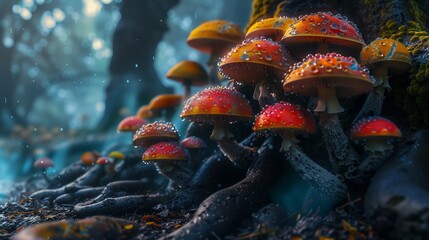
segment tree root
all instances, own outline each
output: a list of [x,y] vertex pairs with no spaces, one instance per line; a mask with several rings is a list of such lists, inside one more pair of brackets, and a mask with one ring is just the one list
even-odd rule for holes
[[217,141],[218,145],[219,148],[226,157],[233,163],[238,167],[243,169],[247,169],[253,162],[258,156],[258,154],[255,148],[247,147],[242,145],[231,139],[221,139]]
[[83,200],[88,199],[95,197],[101,193],[103,191],[104,187],[98,187],[96,188],[87,188],[79,190],[73,193],[68,193],[61,195],[54,200],[54,204],[60,204],[58,205],[64,204],[68,204],[77,203]]
[[232,186],[221,190],[213,194],[201,203],[199,208],[192,219],[192,220],[177,230],[161,239],[206,239],[215,237],[221,238],[239,225],[242,219],[250,216],[252,212],[256,211],[263,206],[270,202],[269,195],[267,189],[279,176],[279,168],[275,166],[277,164],[272,145],[272,137],[261,147],[259,157],[257,161],[251,168],[246,178]]
[[357,115],[353,122],[353,124],[360,120],[360,119],[371,116],[380,116],[384,99],[384,95],[381,94],[375,91],[374,91],[370,93],[369,94],[365,102],[360,111]]
[[48,186],[49,189],[57,188],[65,185],[75,180],[86,172],[88,171],[89,167],[81,163],[81,161],[79,161],[72,164],[66,168],[64,169],[54,177],[51,180],[51,182]]
[[346,173],[345,177],[352,182],[359,185],[363,185],[368,184],[377,170],[379,170],[383,163],[393,152],[392,150],[387,150],[389,151],[381,152],[377,151],[373,152],[374,151],[368,151],[367,154],[359,166],[359,167],[354,169],[352,168]]

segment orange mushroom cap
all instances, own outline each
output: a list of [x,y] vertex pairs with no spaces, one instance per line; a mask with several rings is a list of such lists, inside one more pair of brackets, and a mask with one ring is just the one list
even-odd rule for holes
[[54,166],[54,165],[51,159],[46,157],[42,157],[44,158],[40,158],[36,160],[33,164],[34,168],[43,169],[44,169]]
[[122,132],[131,131],[135,131],[141,127],[143,125],[147,123],[147,121],[139,117],[134,116],[130,116],[125,118],[118,124],[117,131]]
[[222,20],[211,20],[203,23],[190,32],[187,41],[188,45],[204,53],[213,54],[218,51],[222,51],[241,41],[244,37],[244,34],[238,25],[234,23],[228,21]]
[[317,13],[302,16],[286,30],[282,40],[281,40],[292,53],[298,56],[302,56],[311,52],[315,52],[317,46],[313,43],[328,42],[331,51],[337,51],[349,55],[357,56],[361,50],[366,45],[356,25],[345,17],[338,14],[334,15],[329,12],[319,12]]
[[290,92],[299,93],[306,96],[318,96],[317,87],[337,88],[336,93],[338,97],[345,97],[359,95],[371,91],[373,87],[373,83],[369,76],[367,69],[358,64],[356,60],[352,57],[345,57],[339,54],[333,53],[329,53],[327,54],[322,54],[308,55],[301,63],[295,64],[292,71],[285,77],[283,85],[286,92]]
[[88,165],[94,165],[96,162],[99,156],[99,154],[95,152],[94,152],[86,151],[88,152],[84,152],[81,156],[81,160],[83,164]]
[[188,137],[182,140],[180,144],[181,146],[187,149],[196,149],[205,148],[206,146],[205,142],[201,139],[197,137],[193,136],[189,137]]
[[401,43],[395,40],[391,39],[384,39],[378,38],[362,49],[360,57],[361,64],[371,69],[381,66],[383,67],[387,67],[390,72],[399,73],[407,71],[411,68],[411,57],[409,53],[407,48]]
[[208,75],[205,69],[198,62],[186,60],[187,61],[182,61],[178,63],[174,66],[167,72],[166,77],[172,80],[195,86],[203,86],[208,84]]
[[286,29],[295,21],[293,18],[281,17],[270,18],[262,19],[251,26],[248,30],[245,37],[247,39],[255,38],[264,36],[264,37],[272,39],[274,41],[280,41],[284,34]]
[[146,150],[142,156],[142,160],[145,161],[167,161],[171,160],[176,161],[180,161],[187,160],[187,155],[184,149],[178,144],[174,142],[161,142],[151,146]]
[[222,58],[218,65],[219,67],[219,71],[226,77],[234,81],[249,84],[256,84],[258,81],[273,77],[282,78],[284,74],[291,64],[291,58],[289,53],[283,48],[281,44],[265,38],[257,38],[249,40],[245,40],[240,44],[235,47]]
[[183,96],[178,94],[160,94],[152,99],[149,104],[149,110],[153,112],[156,111],[164,109],[173,108],[181,105],[183,101]]
[[309,112],[300,108],[299,106],[293,105],[287,102],[279,102],[269,106],[266,106],[256,118],[253,129],[255,131],[278,131],[285,130],[302,132],[313,133],[316,131],[315,123]]
[[159,121],[155,121],[155,122],[144,125],[138,130],[136,132],[133,137],[133,144],[137,146],[146,147],[159,142],[166,141],[179,141],[179,135],[173,123],[169,122]]
[[253,117],[253,113],[249,102],[243,94],[239,93],[236,89],[221,86],[208,88],[196,94],[187,100],[180,116],[194,122],[223,123],[228,123],[236,121],[247,120]]
[[147,118],[151,118],[153,117],[153,113],[151,112],[150,107],[149,105],[143,105],[145,106],[141,106],[136,114],[137,117],[145,119]]
[[351,132],[351,138],[356,139],[384,138],[398,138],[402,137],[402,133],[394,123],[387,119],[380,117],[372,117],[361,120],[352,127]]

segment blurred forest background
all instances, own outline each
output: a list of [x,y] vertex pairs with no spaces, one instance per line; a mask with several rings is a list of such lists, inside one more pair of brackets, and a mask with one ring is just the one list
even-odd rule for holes
[[[130,135],[116,133],[116,125],[123,117],[134,114],[140,106],[146,104],[157,94],[171,92],[182,93],[182,86],[167,80],[163,75],[177,62],[187,59],[197,61],[204,65],[209,56],[203,55],[187,46],[186,39],[190,31],[204,21],[216,19],[230,20],[245,28],[251,11],[251,0],[110,0],[1,0],[0,5],[0,188],[0,199],[2,193],[7,191],[8,184],[18,179],[31,176],[35,172],[32,168],[32,160],[46,155],[54,160],[55,168],[48,173],[52,174],[78,159],[84,150],[100,150],[112,143],[130,141]],[[176,122],[182,130],[186,127],[177,116]]]

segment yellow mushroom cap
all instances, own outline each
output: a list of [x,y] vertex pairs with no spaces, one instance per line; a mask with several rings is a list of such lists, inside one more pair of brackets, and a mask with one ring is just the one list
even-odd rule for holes
[[253,24],[248,30],[246,34],[245,38],[248,39],[259,37],[264,37],[272,39],[274,41],[280,41],[284,34],[286,29],[295,21],[293,18],[281,17],[276,17],[270,18],[263,19]]
[[178,63],[174,66],[167,72],[166,77],[172,80],[180,82],[194,86],[202,86],[208,84],[208,75],[204,68],[198,62],[186,60]]
[[108,156],[109,158],[120,159],[125,159],[125,155],[122,153],[118,151],[113,151],[111,152],[110,152]]

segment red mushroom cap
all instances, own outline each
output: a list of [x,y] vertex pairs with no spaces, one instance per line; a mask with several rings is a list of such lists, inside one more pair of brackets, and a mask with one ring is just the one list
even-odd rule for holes
[[222,58],[218,65],[219,67],[219,71],[227,78],[242,83],[251,84],[255,84],[260,81],[269,78],[276,78],[281,79],[291,65],[291,56],[280,44],[271,40],[263,38],[254,38],[256,39],[245,40],[240,44],[235,47]]
[[144,125],[138,130],[136,132],[133,137],[133,144],[137,146],[146,147],[159,142],[168,141],[179,141],[179,135],[173,123],[169,122],[161,121],[155,121],[155,122]]
[[270,18],[262,19],[259,21],[253,24],[248,30],[246,34],[246,39],[249,39],[257,37],[264,37],[272,39],[274,41],[280,41],[283,36],[285,31],[295,20],[291,18],[283,17],[273,17],[275,18]]
[[135,116],[129,116],[124,119],[118,124],[117,131],[122,132],[131,131],[135,131],[141,127],[142,125],[147,124],[147,121],[139,117]]
[[51,159],[44,157],[42,158],[40,158],[36,160],[33,164],[34,168],[43,169],[44,169],[54,166],[54,165]]
[[394,123],[387,119],[380,117],[372,117],[361,120],[352,127],[351,132],[351,138],[356,139],[385,138],[398,138],[402,137],[402,133]]
[[279,102],[272,105],[268,106],[264,108],[261,112],[256,118],[253,129],[255,131],[263,131],[267,130],[274,131],[288,130],[295,131],[313,133],[316,129],[315,123],[309,112],[300,108],[299,106],[293,105],[287,102]]
[[221,86],[217,87],[208,88],[196,94],[187,100],[180,116],[194,122],[221,123],[230,123],[230,122],[246,120],[253,118],[253,113],[249,102],[243,94],[239,93],[236,89]]
[[359,65],[357,61],[352,57],[346,57],[336,53],[329,53],[327,54],[322,54],[308,55],[302,62],[295,65],[293,69],[285,78],[283,85],[285,91],[290,92],[299,93],[306,96],[318,96],[318,87],[337,88],[336,93],[337,97],[345,97],[359,95],[371,91],[373,87],[373,83],[368,74],[368,69]]
[[182,140],[180,144],[181,146],[187,149],[194,149],[205,148],[206,146],[205,142],[201,139],[197,137],[193,136],[189,137],[188,137]]
[[112,161],[107,157],[99,157],[96,162],[96,164],[101,165],[108,165],[112,163]]
[[309,53],[316,52],[317,44],[314,43],[328,42],[329,46],[329,50],[341,52],[347,55],[358,56],[365,43],[357,27],[353,22],[349,21],[345,17],[338,14],[334,15],[329,12],[320,12],[302,16],[287,29],[281,41],[282,41],[291,52],[297,56],[304,56]]
[[178,144],[174,142],[161,142],[151,146],[146,150],[142,156],[142,160],[145,161],[160,161],[177,160],[184,161],[182,160],[187,160],[187,155],[184,149]]

